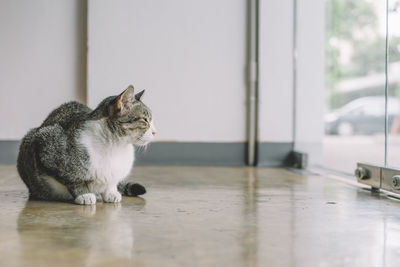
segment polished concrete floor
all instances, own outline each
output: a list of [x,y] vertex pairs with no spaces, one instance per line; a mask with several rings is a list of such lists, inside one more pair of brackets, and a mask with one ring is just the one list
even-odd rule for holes
[[147,187],[148,193],[142,198],[124,197],[120,205],[99,203],[94,206],[81,206],[65,203],[28,201],[27,191],[18,176],[14,166],[0,166],[0,266],[230,266],[400,266],[400,202],[324,176],[296,174],[282,169],[252,168],[166,167],[140,167],[134,170],[133,178]]

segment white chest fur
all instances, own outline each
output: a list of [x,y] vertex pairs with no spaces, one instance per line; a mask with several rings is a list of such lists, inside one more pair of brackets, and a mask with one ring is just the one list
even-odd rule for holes
[[134,159],[134,150],[133,145],[125,142],[112,142],[105,132],[103,121],[91,121],[86,123],[85,128],[82,132],[79,138],[79,143],[86,148],[89,154],[90,160],[89,172],[92,177],[96,179],[96,184],[102,184],[107,187],[111,187],[115,186],[128,175],[132,167]]

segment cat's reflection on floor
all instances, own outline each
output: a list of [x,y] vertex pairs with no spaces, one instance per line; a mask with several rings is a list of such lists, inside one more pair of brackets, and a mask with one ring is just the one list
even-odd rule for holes
[[65,203],[38,201],[29,200],[18,216],[17,228],[20,239],[21,257],[27,265],[48,265],[50,259],[66,260],[76,262],[89,264],[95,263],[104,258],[130,259],[133,255],[134,243],[134,213],[143,209],[145,205],[145,200],[139,197],[130,200],[128,205],[121,204],[99,203],[95,205],[82,206]]

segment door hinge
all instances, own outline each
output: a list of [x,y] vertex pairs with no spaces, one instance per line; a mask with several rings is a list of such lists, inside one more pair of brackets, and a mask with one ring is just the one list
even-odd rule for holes
[[357,168],[355,171],[355,175],[359,183],[365,184],[370,186],[374,189],[381,189],[395,193],[400,195],[400,169],[389,168],[376,165],[369,164],[363,163],[357,163]]

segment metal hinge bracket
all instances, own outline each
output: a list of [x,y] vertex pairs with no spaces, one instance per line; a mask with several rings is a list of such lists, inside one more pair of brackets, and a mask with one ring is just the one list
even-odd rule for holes
[[355,175],[357,178],[358,182],[371,186],[374,189],[381,189],[395,193],[400,195],[400,169],[389,168],[376,165],[369,164],[363,163],[357,163],[357,168],[355,171]]

